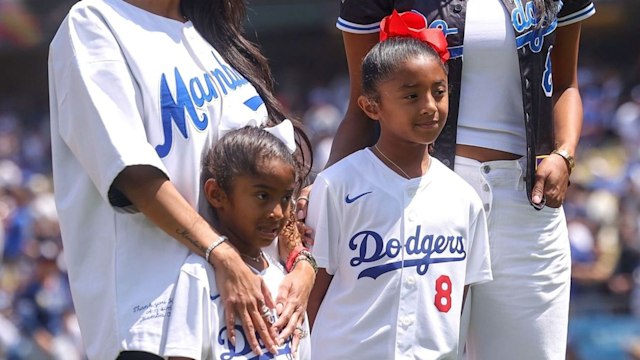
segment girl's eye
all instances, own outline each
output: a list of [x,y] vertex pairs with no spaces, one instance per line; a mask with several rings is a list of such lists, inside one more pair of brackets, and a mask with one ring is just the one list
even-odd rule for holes
[[266,200],[268,197],[267,193],[259,193],[255,196],[260,200]]
[[418,97],[417,94],[410,94],[406,96],[403,98],[410,100],[416,99]]
[[287,194],[289,195],[285,195],[282,199],[283,199],[283,202],[290,202],[292,198],[292,194]]

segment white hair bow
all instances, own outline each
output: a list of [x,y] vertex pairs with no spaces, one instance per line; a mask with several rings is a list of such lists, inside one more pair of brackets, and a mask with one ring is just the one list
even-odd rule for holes
[[292,122],[288,119],[284,119],[281,123],[275,126],[263,128],[266,131],[270,133],[276,137],[284,143],[290,152],[290,153],[294,153],[296,149],[296,144],[295,139],[294,128]]
[[[281,123],[275,126],[261,128],[270,133],[283,142],[291,153],[295,153],[296,147],[293,123],[288,119],[284,119]],[[220,124],[218,130],[218,140],[228,132],[248,126],[259,127],[259,122],[254,119],[245,120],[245,121],[234,122],[227,119],[224,123]]]

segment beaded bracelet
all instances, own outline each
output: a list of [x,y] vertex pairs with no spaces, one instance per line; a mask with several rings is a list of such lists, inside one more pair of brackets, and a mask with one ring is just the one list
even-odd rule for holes
[[220,235],[218,239],[209,245],[205,252],[205,260],[208,264],[210,256],[211,252],[225,241],[229,239],[225,235]]
[[316,261],[312,254],[307,250],[306,249],[302,249],[294,261],[292,265],[291,270],[293,270],[298,262],[303,261],[307,261],[311,265],[313,269],[315,274],[317,274],[318,270],[317,262]]

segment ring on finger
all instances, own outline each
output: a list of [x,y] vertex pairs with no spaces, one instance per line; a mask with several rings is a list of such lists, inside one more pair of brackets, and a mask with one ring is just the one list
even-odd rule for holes
[[308,202],[309,200],[308,196],[301,196],[297,198],[297,202],[302,201],[300,200],[304,200]]
[[308,334],[307,330],[305,329],[301,326],[296,326],[296,330],[300,331],[299,332],[300,339],[305,338]]
[[267,305],[263,303],[261,307],[261,313],[262,317],[266,317],[270,315],[271,311]]

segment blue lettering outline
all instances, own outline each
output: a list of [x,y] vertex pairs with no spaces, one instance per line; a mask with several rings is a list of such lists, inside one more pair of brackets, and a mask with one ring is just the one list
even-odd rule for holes
[[[440,235],[428,234],[421,237],[421,225],[417,225],[414,235],[409,236],[404,243],[395,238],[390,238],[385,242],[381,235],[374,231],[368,230],[361,231],[352,236],[348,245],[351,250],[357,251],[358,255],[350,258],[350,265],[354,267],[359,266],[364,263],[376,262],[384,258],[394,259],[400,256],[402,248],[407,255],[426,254],[422,258],[403,260],[374,266],[364,269],[359,273],[358,278],[368,277],[375,279],[385,273],[402,268],[416,267],[416,272],[420,275],[426,274],[431,264],[449,262],[462,261],[466,259],[466,252],[464,244],[464,238],[460,235]],[[432,258],[432,254],[442,254],[446,252],[454,256]]]

